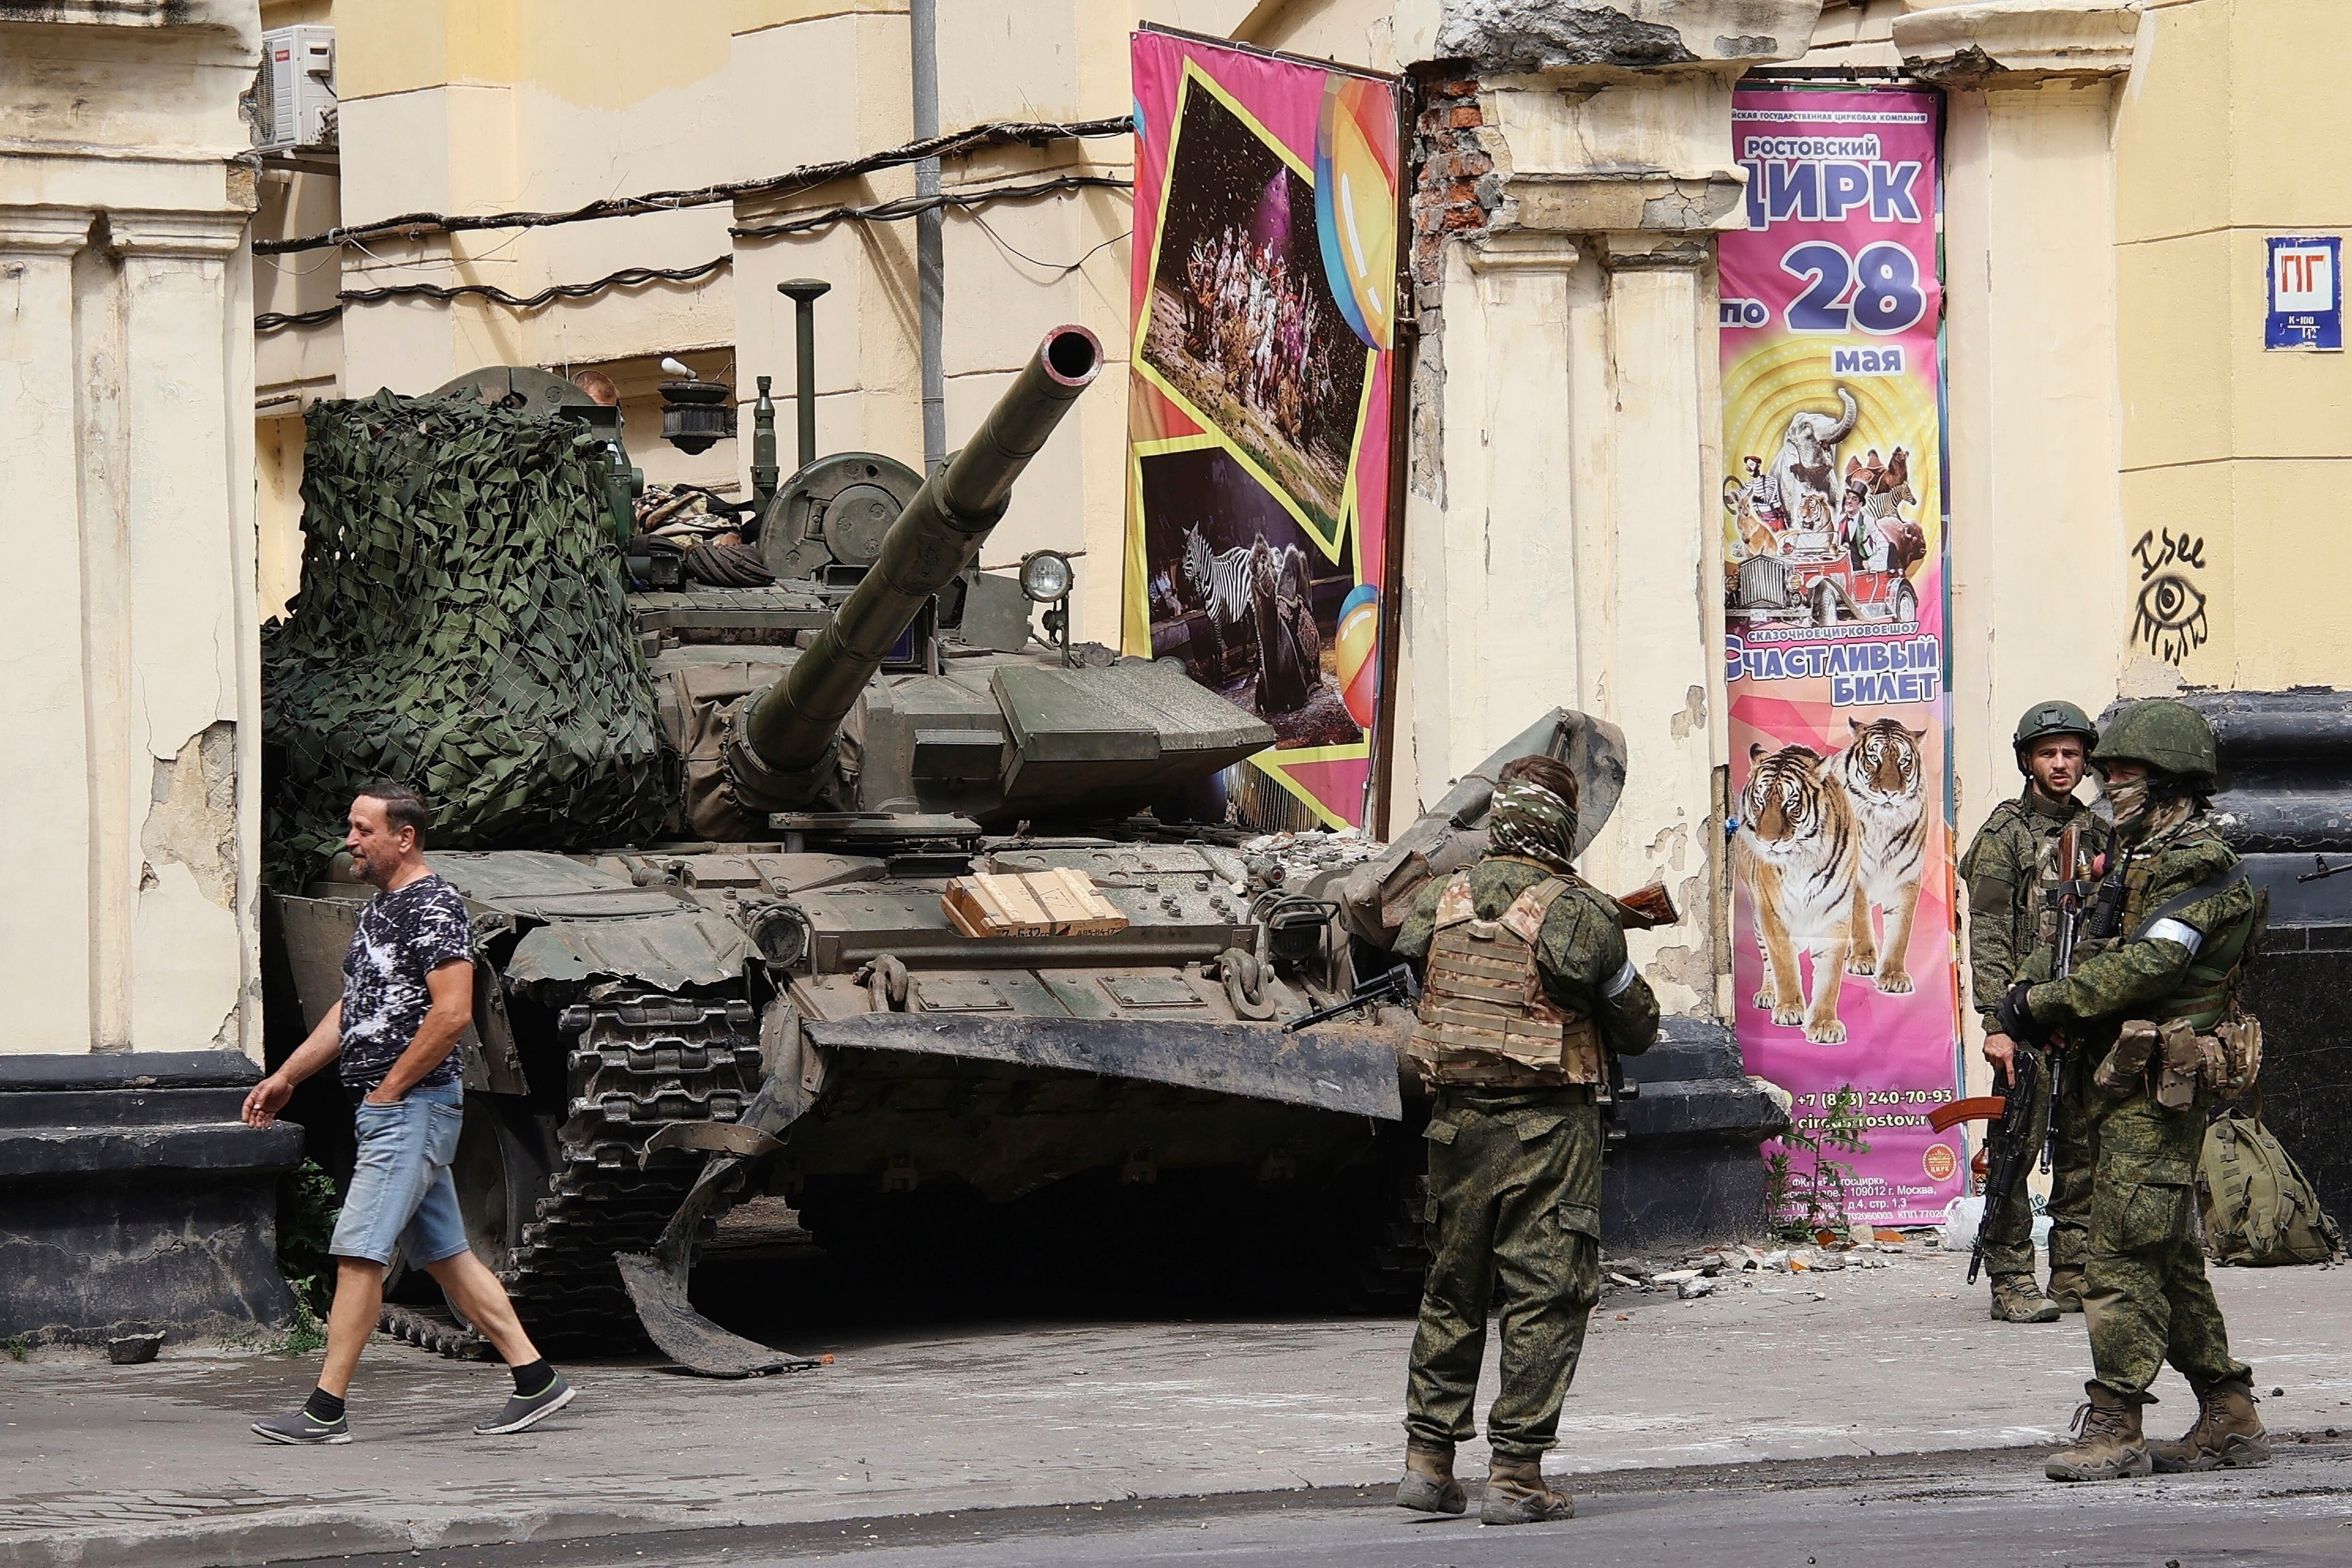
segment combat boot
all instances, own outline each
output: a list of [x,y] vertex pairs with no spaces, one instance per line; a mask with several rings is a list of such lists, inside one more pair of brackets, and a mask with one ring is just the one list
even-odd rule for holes
[[2055,1321],[2062,1310],[2056,1302],[2042,1296],[2032,1274],[2004,1274],[1992,1277],[1990,1315],[1993,1321],[2015,1323],[2044,1323]]
[[1394,1500],[1397,1506],[1419,1511],[1458,1515],[1466,1510],[1465,1489],[1453,1475],[1454,1446],[1408,1438],[1406,1469]]
[[2142,1408],[2139,1404],[2123,1399],[2096,1384],[2086,1384],[2087,1402],[2078,1408],[2072,1426],[2078,1438],[2073,1446],[2048,1458],[2044,1473],[2054,1481],[2093,1481],[2143,1476],[2151,1474],[2151,1462],[2142,1431]]
[[2072,1314],[2083,1312],[2082,1296],[2084,1286],[2084,1274],[2080,1268],[2053,1269],[2047,1295],[2056,1305],[2061,1313]]
[[1481,1510],[1482,1525],[1511,1525],[1567,1520],[1574,1516],[1574,1503],[1569,1493],[1549,1489],[1542,1475],[1539,1457],[1514,1459],[1498,1455],[1492,1458]]
[[2195,1386],[2200,1403],[2197,1422],[2179,1441],[2149,1443],[2148,1450],[2155,1470],[2163,1473],[2202,1471],[2219,1468],[2250,1468],[2267,1465],[2272,1458],[2264,1429],[2257,1415],[2250,1383],[2242,1381]]

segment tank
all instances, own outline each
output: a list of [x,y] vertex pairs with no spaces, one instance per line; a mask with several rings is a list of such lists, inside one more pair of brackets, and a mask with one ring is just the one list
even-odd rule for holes
[[[1418,1291],[1417,1217],[1403,1205],[1418,1161],[1397,1071],[1405,1013],[1378,1006],[1298,1032],[1283,1021],[1344,999],[1382,955],[1342,928],[1330,876],[1289,887],[1244,861],[1242,830],[1185,819],[1222,770],[1274,742],[1271,728],[1163,663],[1070,646],[1067,558],[1024,560],[1018,578],[982,569],[980,554],[1019,477],[1103,363],[1093,334],[1074,326],[1051,332],[968,444],[927,481],[878,454],[815,455],[807,421],[798,471],[763,501],[760,551],[780,580],[761,588],[638,587],[627,596],[678,780],[666,836],[648,844],[428,852],[473,911],[478,939],[476,1018],[462,1045],[467,1098],[456,1174],[470,1244],[503,1280],[535,1339],[567,1354],[655,1342],[695,1371],[744,1376],[796,1363],[709,1325],[686,1300],[696,1247],[728,1205],[755,1192],[785,1196],[819,1245],[847,1251],[922,1245],[914,1218],[1080,1193],[1117,1200],[1157,1183],[1213,1178],[1231,1191],[1300,1198],[1366,1289]],[[329,878],[271,901],[276,947],[308,1025],[340,995],[340,963],[368,888]],[[571,415],[585,399],[545,373],[495,369],[444,389]],[[454,1354],[475,1343],[465,1327],[403,1305],[397,1268],[387,1328]],[[633,471],[605,410],[583,416],[612,438],[616,517]],[[1528,743],[1565,754],[1590,729],[1566,714]]]

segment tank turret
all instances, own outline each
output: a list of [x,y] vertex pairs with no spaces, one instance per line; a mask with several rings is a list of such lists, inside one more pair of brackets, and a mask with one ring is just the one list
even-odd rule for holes
[[738,801],[752,810],[785,811],[806,805],[834,774],[840,727],[898,644],[939,595],[968,569],[1008,505],[1012,486],[1076,399],[1099,374],[1103,353],[1093,332],[1075,324],[1052,331],[969,444],[924,485],[887,530],[877,558],[808,648],[782,679],[747,700],[734,716],[722,756]]

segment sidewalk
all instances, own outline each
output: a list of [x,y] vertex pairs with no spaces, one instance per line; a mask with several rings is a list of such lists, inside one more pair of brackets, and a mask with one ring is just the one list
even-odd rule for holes
[[[317,1360],[191,1347],[142,1368],[92,1364],[87,1352],[45,1352],[0,1371],[0,1565],[172,1568],[621,1531],[787,1522],[1393,1480],[1402,1444],[1398,1417],[1409,1321],[1326,1321],[1000,1325],[796,1344],[839,1359],[816,1372],[733,1384],[681,1377],[646,1361],[568,1367],[583,1395],[573,1407],[520,1438],[474,1438],[470,1422],[504,1398],[505,1373],[378,1342],[354,1385],[353,1445],[310,1451],[268,1447],[245,1430],[250,1418],[297,1404],[311,1384]],[[1745,1278],[1700,1300],[1612,1289],[1598,1311],[1552,1467],[1569,1471],[2047,1444],[2066,1426],[2090,1367],[2080,1317],[2030,1328],[1992,1324],[1960,1258],[1914,1249],[1878,1268]],[[2215,1270],[2238,1352],[2253,1363],[2273,1430],[2352,1430],[2352,1355],[2344,1270]],[[2168,1372],[2154,1426],[2186,1426],[2194,1405]]]

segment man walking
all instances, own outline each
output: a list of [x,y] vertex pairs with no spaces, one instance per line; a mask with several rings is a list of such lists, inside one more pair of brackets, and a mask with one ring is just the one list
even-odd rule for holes
[[[2011,1074],[2014,1042],[2001,1031],[1997,1016],[2001,998],[2036,946],[2054,940],[2057,915],[2049,895],[2058,882],[2085,878],[2108,847],[2108,826],[2074,795],[2097,734],[2086,715],[2070,701],[2053,700],[2034,704],[2017,721],[2012,746],[2026,784],[2017,798],[1996,805],[1958,865],[1969,894],[1969,943],[1972,994],[1985,1031],[1984,1056],[2003,1075]],[[2051,1126],[2051,1092],[2038,1098],[2029,1137],[2037,1150],[2048,1140],[2052,1153],[2050,1288],[2046,1298],[2034,1281],[2032,1207],[2026,1188],[2027,1163],[2020,1162],[2000,1224],[1983,1237],[1994,1321],[2020,1323],[2053,1322],[2061,1313],[2079,1311],[2089,1223],[2093,1163],[2087,1092],[2090,1067],[2081,1052],[2066,1052],[2055,1089],[2056,1123]],[[2075,862],[2059,865],[2067,830],[2075,832]],[[2055,1052],[2044,1052],[2040,1081],[2048,1085]]]
[[243,1118],[255,1126],[269,1126],[297,1084],[339,1058],[341,1081],[356,1103],[357,1162],[329,1249],[340,1261],[325,1359],[318,1386],[300,1410],[252,1424],[260,1436],[289,1445],[350,1442],[345,1396],[352,1372],[380,1314],[385,1268],[395,1248],[437,1280],[452,1306],[489,1340],[511,1368],[516,1392],[501,1411],[474,1427],[481,1436],[521,1431],[570,1403],[574,1392],[533,1348],[499,1282],[468,1248],[449,1172],[463,1115],[457,1039],[471,1021],[472,940],[463,899],[423,858],[423,838],[430,816],[422,795],[404,784],[365,786],[351,805],[346,843],[355,873],[378,890],[363,910],[345,960],[343,997],[283,1066],[253,1088]]
[[1534,756],[1502,768],[1490,808],[1488,853],[1472,868],[1424,889],[1401,930],[1393,951],[1424,969],[1424,988],[1408,1058],[1436,1095],[1427,1131],[1432,1258],[1408,1373],[1406,1470],[1395,1501],[1423,1512],[1462,1513],[1466,1500],[1452,1471],[1456,1444],[1475,1435],[1474,1406],[1489,1306],[1502,1284],[1500,1386],[1486,1424],[1493,1456],[1480,1519],[1488,1525],[1516,1524],[1572,1518],[1572,1498],[1549,1489],[1540,1471],[1599,1293],[1599,1208],[1602,1137],[1596,1088],[1607,1079],[1604,1053],[1640,1054],[1656,1038],[1659,1006],[1629,959],[1616,905],[1573,876],[1577,778],[1563,763]]
[[[2095,900],[2091,947],[2064,979],[2050,980],[2053,949],[2038,949],[1999,1006],[2004,1034],[2030,1045],[2058,1030],[2099,1062],[2093,1075],[2096,1152],[2084,1300],[2095,1372],[2077,1416],[2078,1442],[2046,1461],[2052,1479],[2078,1480],[2266,1464],[2271,1455],[2252,1393],[2250,1367],[2234,1360],[2193,1227],[2194,1182],[2214,1084],[2251,1067],[2242,1048],[2253,1026],[2238,1006],[2237,980],[2262,924],[2263,904],[2207,810],[2218,771],[2215,736],[2204,715],[2177,700],[2135,702],[2112,721],[2092,753],[2115,811],[2116,847]],[[2168,1360],[2187,1378],[2200,1402],[2197,1421],[2177,1443],[2146,1443],[2141,1422],[2150,1384]]]

